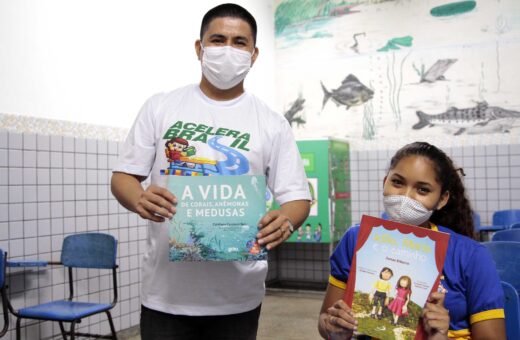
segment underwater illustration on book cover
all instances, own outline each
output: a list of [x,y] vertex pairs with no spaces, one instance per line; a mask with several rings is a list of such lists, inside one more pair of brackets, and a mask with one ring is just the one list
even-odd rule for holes
[[168,189],[177,196],[178,201],[176,214],[169,222],[169,261],[251,261],[267,259],[267,251],[258,244],[256,237],[259,221],[266,211],[266,185],[265,176],[257,176],[242,175],[238,176],[173,176],[169,178]]
[[424,334],[419,322],[420,315],[430,293],[437,289],[441,276],[449,238],[449,234],[420,227],[412,226],[368,216],[362,216],[355,253],[344,299],[351,306],[358,323],[358,333],[382,339],[422,339]]

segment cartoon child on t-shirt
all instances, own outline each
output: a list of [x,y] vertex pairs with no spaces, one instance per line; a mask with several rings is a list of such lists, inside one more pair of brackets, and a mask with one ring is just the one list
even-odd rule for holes
[[387,267],[383,267],[381,271],[379,276],[379,280],[374,283],[372,291],[369,295],[369,302],[374,304],[370,316],[372,318],[376,318],[376,308],[377,310],[377,318],[380,319],[382,318],[382,312],[383,306],[388,305],[389,299],[388,295],[390,291],[391,286],[389,281],[393,275],[393,271]]
[[186,164],[181,161],[181,157],[191,156],[195,154],[195,147],[190,147],[188,142],[186,139],[175,137],[166,142],[165,145],[166,149],[165,150],[166,156],[170,165],[170,169],[174,165],[181,165]]

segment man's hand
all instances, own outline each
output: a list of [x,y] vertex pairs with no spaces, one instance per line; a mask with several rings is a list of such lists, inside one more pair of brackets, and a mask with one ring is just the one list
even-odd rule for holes
[[170,192],[166,189],[151,184],[146,190],[141,193],[134,209],[142,218],[157,222],[164,222],[166,218],[171,219],[176,212],[177,198]]
[[271,250],[283,242],[290,237],[292,233],[290,229],[291,225],[290,219],[279,210],[270,211],[263,216],[258,225],[260,230],[258,234],[257,233],[258,243],[263,246],[266,246],[267,250]]

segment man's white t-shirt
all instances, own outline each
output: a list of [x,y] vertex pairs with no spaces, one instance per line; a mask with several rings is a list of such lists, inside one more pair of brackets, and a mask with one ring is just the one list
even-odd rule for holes
[[[260,100],[247,92],[230,101],[215,101],[204,95],[198,85],[189,85],[169,93],[155,95],[144,104],[125,142],[114,171],[143,176],[151,176],[151,183],[163,187],[167,186],[167,169],[175,168],[176,164],[169,155],[166,143],[176,137],[183,138],[196,153],[190,157],[198,157],[218,162],[220,166],[210,175],[266,175],[268,186],[279,204],[295,200],[311,200],[308,185],[299,153],[290,126],[284,117],[272,111]],[[267,261],[235,262],[170,262],[168,257],[169,251],[168,223],[150,222],[146,249],[143,261],[142,290],[141,303],[151,309],[178,315],[222,315],[240,313],[254,309],[260,304],[265,292],[264,282],[267,274]]]

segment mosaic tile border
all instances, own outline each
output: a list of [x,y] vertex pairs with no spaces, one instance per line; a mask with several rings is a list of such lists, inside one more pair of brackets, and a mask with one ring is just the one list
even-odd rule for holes
[[0,113],[0,129],[20,133],[30,133],[61,136],[71,136],[75,137],[119,141],[123,141],[128,133],[128,129],[82,123],[69,121],[50,119],[40,118],[28,116]]

